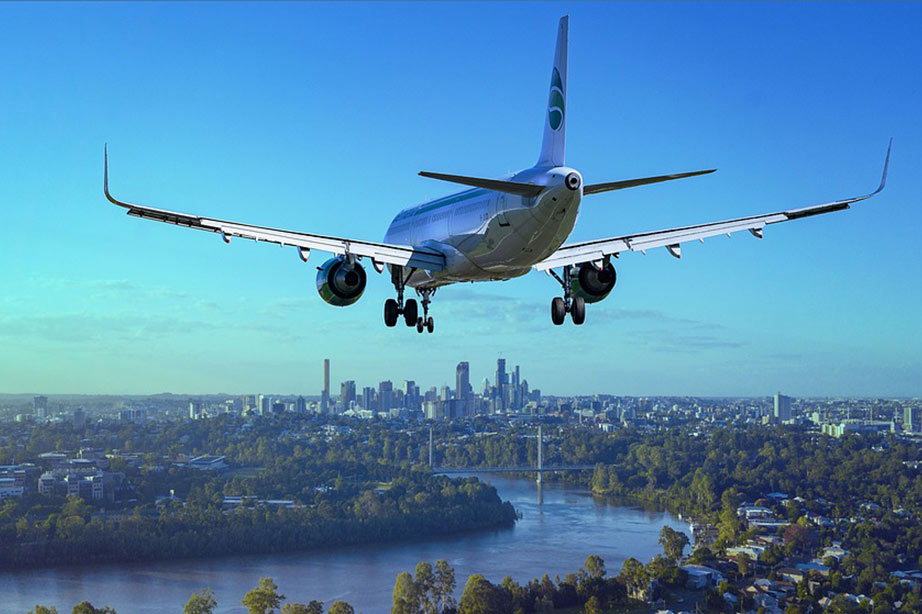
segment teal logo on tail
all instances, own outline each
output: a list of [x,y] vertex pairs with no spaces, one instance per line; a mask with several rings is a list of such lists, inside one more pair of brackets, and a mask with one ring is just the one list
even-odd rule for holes
[[555,131],[559,130],[564,121],[565,111],[564,94],[562,81],[559,73],[556,67],[553,68],[549,100],[548,105],[548,120],[551,128]]

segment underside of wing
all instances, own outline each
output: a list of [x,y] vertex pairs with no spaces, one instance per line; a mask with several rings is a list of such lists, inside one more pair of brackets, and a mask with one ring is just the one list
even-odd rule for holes
[[406,266],[435,271],[443,269],[445,265],[445,256],[435,251],[405,246],[355,240],[227,221],[133,204],[115,199],[109,192],[107,150],[105,156],[104,189],[106,198],[114,204],[127,209],[127,215],[220,234],[226,242],[235,237],[296,247],[305,260],[311,249],[315,249],[337,255],[349,255],[371,258],[375,263]]
[[889,145],[880,183],[875,191],[862,196],[805,207],[723,221],[602,239],[563,246],[545,260],[535,265],[535,269],[544,271],[557,267],[588,262],[598,262],[626,251],[639,251],[644,253],[649,249],[664,247],[676,258],[681,258],[681,243],[694,240],[702,240],[709,237],[746,230],[758,238],[763,237],[763,228],[767,225],[848,209],[852,204],[873,197],[885,188],[890,154]]

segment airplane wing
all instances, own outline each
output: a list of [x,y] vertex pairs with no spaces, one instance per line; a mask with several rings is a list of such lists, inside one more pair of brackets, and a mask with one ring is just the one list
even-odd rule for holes
[[723,221],[623,236],[573,244],[563,246],[545,260],[535,265],[535,269],[545,271],[557,267],[591,262],[599,264],[606,258],[612,256],[618,257],[621,252],[630,251],[646,253],[648,249],[664,247],[676,258],[681,258],[681,243],[696,240],[702,241],[709,237],[746,230],[758,238],[763,237],[763,228],[767,225],[848,209],[851,204],[870,198],[881,192],[885,188],[892,138],[887,153],[879,187],[873,192],[866,195],[828,203]]
[[414,267],[435,272],[445,267],[445,256],[435,251],[405,246],[348,239],[227,221],[133,204],[115,199],[110,193],[108,183],[107,149],[105,155],[104,190],[106,198],[115,205],[126,208],[128,215],[221,234],[225,242],[230,242],[230,237],[235,237],[297,247],[301,258],[306,260],[311,249],[342,255],[350,254],[359,257],[368,257],[379,271],[384,264]]

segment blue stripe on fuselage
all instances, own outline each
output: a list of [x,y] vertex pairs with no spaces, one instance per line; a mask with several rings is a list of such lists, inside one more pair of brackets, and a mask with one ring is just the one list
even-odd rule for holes
[[404,210],[399,213],[394,220],[395,222],[424,213],[466,200],[486,194],[488,190],[477,188],[468,190],[431,201]]

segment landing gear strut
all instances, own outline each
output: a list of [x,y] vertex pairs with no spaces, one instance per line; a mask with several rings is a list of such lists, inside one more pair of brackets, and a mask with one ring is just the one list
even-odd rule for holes
[[418,305],[416,300],[412,298],[404,301],[404,294],[406,282],[415,270],[411,268],[406,276],[404,276],[403,267],[393,266],[391,270],[392,281],[397,292],[397,299],[390,298],[385,301],[384,308],[384,317],[385,325],[389,327],[394,327],[397,323],[398,319],[402,315],[406,326],[410,327],[416,324],[418,317]]
[[561,285],[563,289],[563,297],[555,297],[551,303],[551,317],[554,325],[562,325],[568,312],[571,316],[572,321],[576,325],[582,325],[585,320],[585,301],[583,297],[579,296],[573,297],[571,290],[571,267],[568,265],[563,267],[563,279],[552,269],[547,270]]
[[422,297],[423,316],[418,318],[416,322],[417,333],[422,333],[424,329],[429,333],[433,333],[434,329],[434,321],[432,317],[428,315],[428,311],[431,300],[431,296],[435,293],[436,289],[434,288],[428,288],[424,289],[417,289],[417,291]]

